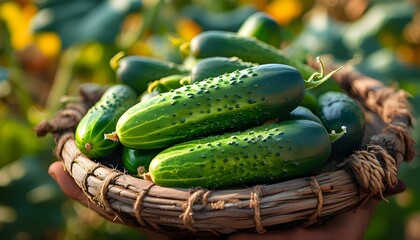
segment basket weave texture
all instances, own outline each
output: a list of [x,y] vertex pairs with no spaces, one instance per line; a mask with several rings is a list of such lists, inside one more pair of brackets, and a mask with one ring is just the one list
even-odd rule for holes
[[105,89],[92,86],[81,88],[81,102],[69,104],[51,120],[41,122],[35,129],[39,137],[51,132],[57,141],[55,155],[63,161],[66,169],[93,203],[101,207],[124,224],[137,228],[148,228],[174,236],[203,235],[219,236],[239,231],[254,231],[262,233],[270,229],[289,226],[295,224],[310,226],[339,213],[360,207],[371,198],[381,198],[401,191],[397,174],[400,163],[412,161],[414,154],[414,142],[410,134],[412,118],[406,92],[384,84],[380,81],[367,77],[346,65],[342,70],[335,74],[334,78],[344,91],[360,103],[364,111],[367,125],[362,148],[346,158],[341,165],[331,170],[309,176],[269,185],[259,185],[248,188],[212,191],[200,188],[194,189],[180,189],[159,187],[150,181],[134,177],[114,168],[105,166],[86,157],[77,149],[74,139],[74,131],[79,121],[87,111],[100,97]]

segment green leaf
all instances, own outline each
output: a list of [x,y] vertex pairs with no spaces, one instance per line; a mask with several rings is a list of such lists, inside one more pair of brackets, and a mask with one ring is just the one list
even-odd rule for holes
[[1,154],[0,163],[0,168],[14,161],[27,154],[31,154],[35,153],[41,149],[44,142],[39,140],[35,135],[33,131],[31,126],[16,119],[6,118],[8,119],[0,119],[0,150]]
[[61,39],[63,48],[67,48],[76,43],[87,42],[91,42],[114,43],[124,20],[127,15],[136,11],[140,11],[143,2],[140,0],[108,0],[106,1],[59,1],[40,10],[32,19],[32,28],[35,32],[52,31],[58,33]]

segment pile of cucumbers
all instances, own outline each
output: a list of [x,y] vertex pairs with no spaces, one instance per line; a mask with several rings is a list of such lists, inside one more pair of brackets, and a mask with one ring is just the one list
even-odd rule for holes
[[268,15],[258,12],[243,22],[247,29],[236,32],[210,31],[203,32],[187,43],[181,45],[182,51],[188,54],[188,62],[182,65],[142,56],[117,56],[112,63],[120,83],[111,86],[81,120],[75,132],[75,141],[81,152],[93,160],[99,161],[121,148],[123,166],[129,174],[148,179],[161,186],[187,188],[201,187],[211,189],[239,188],[260,184],[268,184],[313,173],[326,164],[332,155],[344,157],[360,147],[364,131],[365,122],[362,110],[356,102],[341,91],[329,91],[316,96],[308,90],[326,82],[339,68],[326,75],[319,59],[321,71],[316,71],[304,63],[288,58],[279,47],[279,36],[268,37],[267,32],[281,33],[281,29]]

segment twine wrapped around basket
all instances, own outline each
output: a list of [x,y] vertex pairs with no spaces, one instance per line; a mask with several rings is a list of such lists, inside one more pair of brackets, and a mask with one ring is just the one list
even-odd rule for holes
[[180,189],[159,187],[150,181],[137,178],[116,169],[102,165],[86,157],[77,149],[74,139],[74,131],[80,119],[99,98],[103,92],[103,88],[81,88],[81,103],[70,104],[50,121],[41,122],[36,128],[36,132],[40,136],[50,133],[54,134],[57,145],[55,155],[63,161],[67,170],[91,201],[119,219],[123,223],[134,227],[147,228],[177,236],[193,235],[198,236],[210,235],[219,236],[239,231],[255,231],[262,233],[270,229],[298,224],[309,226],[336,214],[359,207],[373,197],[382,197],[401,191],[397,189],[398,178],[397,174],[399,166],[403,161],[410,162],[414,156],[414,142],[410,134],[412,118],[406,92],[385,85],[380,81],[368,77],[347,66],[334,76],[335,81],[352,97],[360,102],[363,107],[367,123],[363,147],[345,159],[343,163],[335,169],[310,176],[269,185],[259,185],[248,188],[212,191],[205,189]]

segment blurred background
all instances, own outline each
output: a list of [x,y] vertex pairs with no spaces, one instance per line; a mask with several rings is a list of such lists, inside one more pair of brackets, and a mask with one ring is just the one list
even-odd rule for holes
[[[78,87],[84,83],[111,84],[117,82],[109,61],[117,52],[124,51],[128,54],[144,55],[181,63],[183,59],[178,47],[180,42],[187,41],[200,32],[212,29],[236,31],[248,16],[257,11],[264,11],[273,17],[282,28],[282,48],[290,50],[296,56],[308,56],[329,55],[338,63],[350,62],[363,73],[405,90],[409,93],[414,115],[418,119],[420,115],[420,30],[420,1],[396,0],[318,0],[143,0],[1,0],[0,5],[0,239],[28,240],[33,239],[141,239],[142,235],[130,228],[108,222],[78,203],[67,199],[47,173],[49,164],[57,159],[53,156],[54,142],[51,136],[37,138],[33,131],[34,126],[44,119],[50,119],[64,104],[78,94]],[[409,164],[404,164],[400,167],[399,176],[408,186],[408,190],[381,202],[373,218],[365,239],[420,239],[420,161],[419,152],[420,134],[418,129],[412,133],[416,140],[416,158]]]

